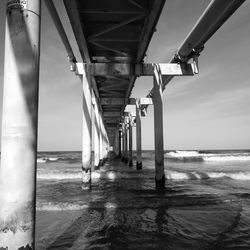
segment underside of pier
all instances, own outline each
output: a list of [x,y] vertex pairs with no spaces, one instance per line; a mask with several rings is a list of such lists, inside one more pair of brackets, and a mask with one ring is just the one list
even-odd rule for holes
[[[87,63],[126,63],[135,63],[139,63],[143,61],[148,46],[152,36],[156,29],[156,25],[166,0],[146,0],[142,1],[126,0],[110,0],[106,1],[90,0],[83,1],[77,0],[64,0],[65,5],[83,61]],[[92,83],[95,94],[99,100],[100,108],[103,112],[103,118],[105,127],[112,146],[115,136],[115,132],[118,127],[136,79],[135,75],[122,75],[115,69],[110,74],[94,76]]]

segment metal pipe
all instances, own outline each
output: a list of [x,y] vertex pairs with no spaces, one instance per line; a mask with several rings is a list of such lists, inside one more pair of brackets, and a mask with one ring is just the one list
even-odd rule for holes
[[60,18],[54,5],[53,0],[44,0],[48,10],[55,25],[57,29],[59,35],[63,43],[68,55],[68,57],[72,67],[71,70],[74,71],[75,69],[75,63],[77,62],[71,46],[68,39],[63,26],[61,22]]
[[[205,44],[216,32],[230,17],[246,0],[212,0],[206,9],[198,20],[193,28],[181,45],[177,51],[177,52],[172,58],[169,63],[183,62],[183,64],[195,56],[199,56],[200,52],[204,49]],[[175,76],[163,76],[163,85],[162,90],[164,90],[166,86]],[[147,96],[148,97],[153,96],[153,88]]]
[[177,55],[180,60],[186,62],[193,57],[195,53],[200,53],[201,50],[203,50],[205,44],[215,33],[229,18],[246,0],[213,0],[208,6],[193,28],[184,41],[178,50]]
[[13,1],[7,0],[5,50],[3,105],[1,148],[0,187],[0,249],[34,249],[35,245],[35,218],[36,170],[37,140],[38,104],[39,72],[40,41],[41,0]]

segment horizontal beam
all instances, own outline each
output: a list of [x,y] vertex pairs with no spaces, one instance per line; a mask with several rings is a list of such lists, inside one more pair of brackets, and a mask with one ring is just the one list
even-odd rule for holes
[[139,105],[153,105],[153,103],[152,98],[140,98],[139,101]]
[[[109,75],[122,76],[153,76],[154,74],[154,64],[146,63],[148,64],[143,64],[121,63],[91,63],[89,66],[90,73],[95,76],[105,76]],[[159,67],[162,75],[181,76],[186,76],[190,75],[190,76],[194,75],[194,68],[193,64],[189,64],[185,63],[181,64],[177,63],[161,63],[163,64],[159,64]]]
[[100,98],[100,104],[103,105],[124,105],[125,103],[125,99],[123,98]]
[[116,117],[104,117],[104,122],[108,124],[109,123],[119,123],[120,122],[120,118]]
[[121,116],[121,112],[117,111],[105,111],[107,112],[103,112],[103,116],[106,117],[120,117]]
[[137,101],[139,105],[153,105],[153,103],[152,98],[129,98],[128,104],[131,105],[136,105],[136,103]]
[[115,14],[120,15],[124,14],[129,15],[141,14],[145,14],[145,11],[138,11],[133,9],[129,10],[108,10],[110,9],[102,10],[95,10],[88,9],[84,10],[81,10],[80,13],[87,14],[108,14],[106,15]]

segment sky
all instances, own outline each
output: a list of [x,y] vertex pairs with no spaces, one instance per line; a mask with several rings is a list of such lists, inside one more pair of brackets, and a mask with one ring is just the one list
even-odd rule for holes
[[[237,11],[207,43],[199,59],[200,73],[192,77],[188,76],[176,77],[169,83],[164,92],[164,146],[166,150],[223,149],[250,149],[250,29],[250,1],[246,1]],[[81,81],[70,71],[66,52],[44,4],[42,5],[41,55],[40,66],[38,151],[69,150],[81,150],[82,132],[82,104]],[[164,63],[169,62],[173,55],[210,2],[209,0],[167,0],[147,53],[145,62]],[[154,149],[153,114],[153,107],[149,107],[147,116],[142,118],[142,143],[143,149]],[[5,9],[5,1],[0,1],[0,110],[1,119],[4,57]],[[76,56],[80,62],[80,56],[61,0],[54,0]],[[153,85],[152,77],[139,77],[132,92],[132,97],[145,97]]]

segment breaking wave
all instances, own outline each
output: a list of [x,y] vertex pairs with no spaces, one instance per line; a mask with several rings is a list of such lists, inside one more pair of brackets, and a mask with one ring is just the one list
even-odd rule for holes
[[43,173],[38,173],[38,179],[49,180],[56,180],[73,179],[80,179],[82,176],[81,172],[75,172],[77,173],[72,172],[68,173],[52,172],[47,172]]
[[55,157],[43,157],[41,158],[37,158],[37,163],[41,163],[54,162],[59,160],[59,158]]
[[228,178],[235,180],[250,180],[250,172],[227,172],[206,172],[208,173],[202,172],[184,172],[170,171],[166,171],[166,178],[170,180],[192,180],[209,179]]
[[65,202],[58,203],[52,202],[38,202],[36,206],[36,210],[39,211],[68,211],[79,210],[88,209],[88,205],[86,204],[81,204]]
[[172,151],[165,154],[165,157],[170,160],[181,161],[210,161],[212,162],[217,161],[221,162],[226,161],[250,161],[250,154],[248,153],[235,153],[231,154],[227,153],[228,154],[218,153],[204,153],[197,151]]

